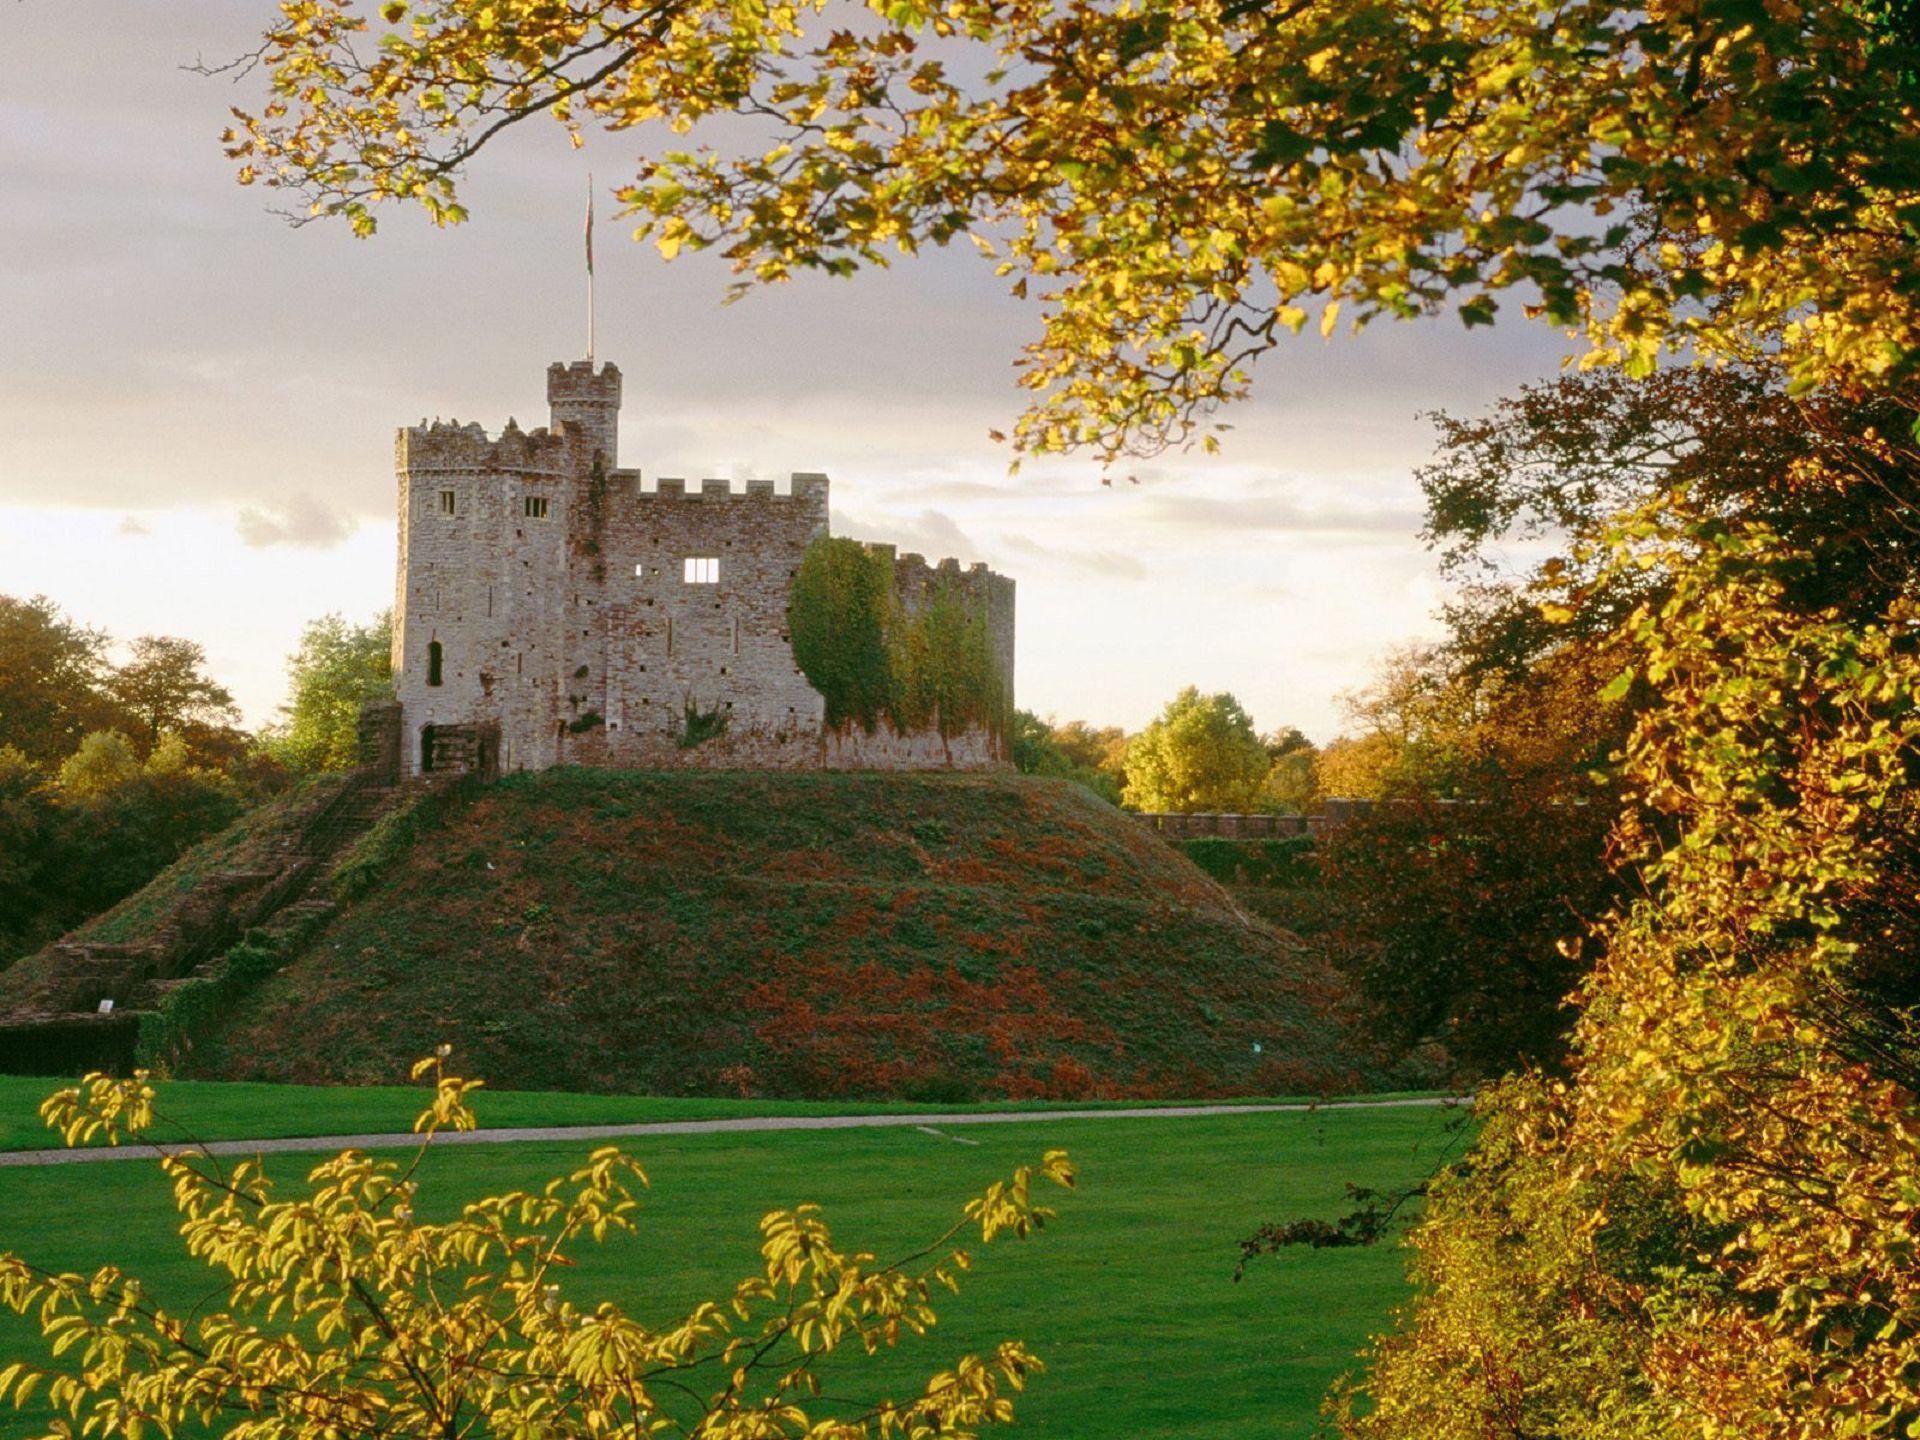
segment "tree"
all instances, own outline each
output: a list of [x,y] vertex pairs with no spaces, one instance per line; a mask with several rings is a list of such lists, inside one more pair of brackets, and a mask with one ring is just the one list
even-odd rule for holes
[[22,601],[0,594],[0,746],[10,746],[35,763],[54,764],[70,753],[86,731],[106,722],[106,706],[101,691],[105,670],[106,634],[68,621],[45,596]]
[[143,762],[132,742],[116,731],[91,732],[57,772],[57,820],[35,858],[38,873],[37,930],[56,934],[104,911],[138,889],[195,845],[233,823],[245,806],[238,787],[223,773],[195,764],[185,741],[178,735],[166,735]]
[[350,768],[358,762],[358,717],[362,704],[391,695],[391,614],[386,612],[370,624],[356,625],[333,613],[310,622],[302,632],[298,648],[288,661],[290,699],[281,711],[284,719],[266,739],[266,749],[290,769],[304,773]]
[[1234,812],[1254,809],[1269,769],[1267,752],[1248,716],[1230,693],[1204,695],[1190,685],[1169,702],[1159,717],[1131,741],[1127,750],[1124,801],[1130,807],[1142,811]]
[[0,745],[0,968],[59,932],[45,923],[46,897],[43,881],[45,861],[52,850],[59,819],[55,790],[46,777],[19,749]]
[[[696,1435],[712,1440],[950,1436],[962,1440],[1012,1419],[1013,1397],[1042,1364],[1011,1340],[986,1357],[965,1356],[901,1400],[859,1400],[847,1386],[848,1363],[930,1330],[937,1287],[955,1288],[968,1262],[955,1240],[976,1226],[982,1242],[1031,1235],[1054,1215],[1032,1195],[1036,1180],[1072,1185],[1073,1169],[1059,1150],[986,1189],[932,1245],[894,1262],[839,1249],[815,1205],[772,1212],[760,1221],[762,1266],[721,1297],[656,1326],[569,1291],[570,1251],[634,1232],[643,1172],[612,1146],[540,1189],[475,1199],[441,1222],[421,1165],[439,1131],[474,1127],[468,1096],[476,1086],[427,1059],[413,1073],[434,1075],[435,1098],[416,1124],[422,1145],[407,1164],[347,1150],[312,1170],[308,1191],[281,1198],[256,1157],[226,1168],[195,1147],[163,1154],[188,1253],[221,1275],[219,1294],[188,1313],[168,1311],[136,1278],[111,1265],[91,1276],[52,1274],[21,1256],[0,1254],[0,1306],[34,1318],[58,1360],[0,1366],[0,1398],[21,1402],[38,1388],[85,1433],[125,1438],[190,1429],[265,1436]],[[140,1139],[160,1116],[145,1072],[121,1081],[94,1075],[48,1099],[42,1114],[68,1141]]]
[[1109,781],[1116,794],[1124,779],[1124,761],[1129,738],[1121,726],[1094,726],[1084,720],[1074,720],[1059,724],[1051,724],[1053,739],[1071,764],[1081,770],[1098,773]]
[[1589,931],[1618,899],[1619,884],[1603,856],[1616,811],[1604,803],[1570,804],[1531,788],[1534,777],[1517,777],[1503,791],[1460,804],[1410,797],[1382,804],[1321,840],[1315,848],[1327,919],[1317,941],[1337,969],[1350,978],[1363,1032],[1390,1063],[1438,1045],[1454,1083],[1475,1086],[1517,1069],[1557,1069],[1574,1019],[1569,999],[1588,971],[1584,945]]
[[1120,802],[1122,780],[1105,762],[1107,754],[1096,737],[1113,736],[1125,739],[1118,727],[1098,732],[1083,721],[1074,721],[1062,726],[1021,709],[1014,713],[1011,757],[1018,772],[1072,780],[1117,806]]
[[78,799],[98,800],[118,792],[140,774],[142,765],[133,745],[126,736],[115,730],[90,732],[62,764],[58,773],[60,785],[67,796]]
[[[1612,528],[1611,566],[1668,577],[1624,622],[1632,674],[1651,691],[1626,748],[1621,843],[1642,882],[1597,937],[1604,945],[1574,1037],[1572,1084],[1510,1087],[1491,1113],[1501,1141],[1439,1185],[1417,1240],[1426,1288],[1399,1333],[1380,1342],[1346,1433],[1372,1440],[1510,1432],[1640,1436],[1719,1433],[1788,1438],[1877,1433],[1920,1410],[1920,1277],[1911,1261],[1912,1196],[1920,1192],[1920,1068],[1913,955],[1920,942],[1920,819],[1905,798],[1920,767],[1920,665],[1903,623],[1920,583],[1898,533],[1913,514],[1908,494],[1878,484],[1872,471],[1891,466],[1920,479],[1920,449],[1884,439],[1857,449],[1873,466],[1797,475],[1800,484],[1851,487],[1860,545],[1884,547],[1884,566],[1860,566],[1856,547],[1788,541],[1772,529],[1664,496]],[[1629,1363],[1581,1364],[1610,1350]]]
[[1317,747],[1297,728],[1289,725],[1262,738],[1269,760],[1269,772],[1263,785],[1262,806],[1284,814],[1304,814],[1313,809],[1319,797],[1316,787]]
[[239,715],[230,693],[205,673],[206,655],[199,643],[176,637],[145,636],[132,642],[130,659],[110,673],[105,686],[114,703],[136,727],[134,738],[143,755],[151,751],[163,734],[229,730]]
[[1904,0],[1803,4],[1572,1],[1544,12],[1531,0],[1444,8],[1406,0],[1038,6],[1003,0],[889,0],[851,28],[806,6],[736,6],[716,0],[390,0],[374,15],[353,0],[294,0],[251,58],[269,71],[273,99],[227,132],[240,180],[289,190],[310,217],[337,216],[369,235],[383,203],[418,203],[441,225],[465,219],[456,184],[465,165],[509,127],[544,113],[573,132],[659,122],[676,133],[709,127],[723,146],[666,151],[620,192],[664,254],[714,246],[753,284],[813,269],[836,275],[967,236],[1044,315],[1022,364],[1035,400],[1015,431],[1024,449],[1150,450],[1186,437],[1209,408],[1246,392],[1250,364],[1296,330],[1453,310],[1466,325],[1488,324],[1509,294],[1549,323],[1586,332],[1589,359],[1648,374],[1663,352],[1742,360],[1776,352],[1797,385],[1889,381],[1920,364],[1920,290],[1912,282],[1920,33]]

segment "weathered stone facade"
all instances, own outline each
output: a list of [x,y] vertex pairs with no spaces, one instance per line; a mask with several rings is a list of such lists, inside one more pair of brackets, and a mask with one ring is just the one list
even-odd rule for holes
[[[725,480],[644,482],[638,470],[618,468],[619,370],[578,361],[548,368],[549,428],[523,431],[512,420],[496,439],[476,424],[426,422],[397,434],[399,549],[393,656],[400,711],[400,761],[404,775],[442,769],[525,770],[567,763],[641,767],[977,769],[1007,765],[1006,736],[981,725],[952,734],[826,728],[824,701],[795,663],[788,627],[788,592],[809,543],[830,532],[827,477],[797,472],[784,492],[768,479],[736,490]],[[984,614],[1010,703],[1014,653],[1014,583],[982,567],[901,555],[893,566],[900,605],[916,611],[938,582],[963,592]]]

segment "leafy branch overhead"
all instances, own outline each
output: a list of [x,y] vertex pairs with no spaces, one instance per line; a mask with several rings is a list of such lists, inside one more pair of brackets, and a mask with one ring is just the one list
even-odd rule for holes
[[[635,1232],[642,1171],[616,1148],[595,1150],[579,1168],[536,1189],[476,1199],[442,1222],[425,1217],[439,1206],[420,1176],[427,1148],[440,1129],[473,1129],[472,1082],[445,1073],[441,1054],[414,1067],[435,1082],[434,1098],[417,1123],[422,1149],[404,1164],[348,1150],[315,1168],[305,1189],[283,1195],[254,1158],[227,1170],[196,1147],[163,1153],[188,1253],[223,1276],[219,1302],[174,1312],[134,1278],[110,1266],[90,1276],[52,1273],[0,1251],[0,1307],[35,1319],[52,1356],[0,1366],[0,1398],[19,1406],[40,1393],[82,1433],[137,1438],[187,1427],[237,1436],[697,1435],[709,1440],[965,1438],[1012,1418],[1012,1397],[1042,1365],[1017,1341],[959,1360],[900,1401],[852,1399],[844,1389],[846,1367],[932,1327],[936,1289],[956,1290],[968,1256],[954,1245],[963,1230],[1025,1238],[1054,1215],[1032,1192],[1037,1179],[1071,1186],[1075,1174],[1062,1151],[991,1186],[933,1243],[895,1263],[838,1248],[815,1205],[770,1213],[760,1222],[762,1267],[727,1294],[658,1327],[567,1293],[572,1247]],[[144,1071],[125,1081],[94,1075],[48,1099],[42,1114],[68,1143],[139,1141],[160,1117]]]
[[841,275],[966,236],[1042,314],[1044,328],[1017,363],[1034,399],[1014,430],[1022,450],[1148,451],[1192,438],[1216,403],[1246,394],[1251,363],[1296,330],[1451,310],[1469,326],[1489,322],[1504,299],[1586,338],[1586,360],[1646,372],[1664,351],[1733,360],[1779,351],[1800,386],[1908,372],[1920,350],[1919,37],[1895,0],[1802,5],[1743,0],[1653,0],[1649,3],[1428,0],[1070,0],[871,0],[857,18],[822,0],[389,0],[284,0],[281,19],[239,65],[265,67],[272,97],[225,136],[242,179],[292,191],[309,217],[339,216],[367,235],[382,204],[418,203],[441,225],[466,219],[457,186],[465,165],[510,126],[545,114],[574,133],[649,124],[714,138],[642,160],[619,194],[664,254],[715,247],[749,285],[811,269]]

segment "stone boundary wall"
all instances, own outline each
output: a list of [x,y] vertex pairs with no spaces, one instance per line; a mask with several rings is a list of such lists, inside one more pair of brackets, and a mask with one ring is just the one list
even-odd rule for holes
[[1320,834],[1343,826],[1371,812],[1375,802],[1362,799],[1330,799],[1324,802],[1322,812],[1312,815],[1139,812],[1133,817],[1140,823],[1169,839],[1212,837],[1235,839],[1285,838]]

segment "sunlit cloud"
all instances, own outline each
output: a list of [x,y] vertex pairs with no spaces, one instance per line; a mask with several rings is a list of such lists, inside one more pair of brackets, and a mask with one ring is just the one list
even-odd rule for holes
[[334,548],[347,539],[357,527],[355,520],[329,509],[310,496],[300,495],[282,505],[270,508],[245,507],[236,516],[236,530],[242,543],[252,549],[282,545],[321,550]]

